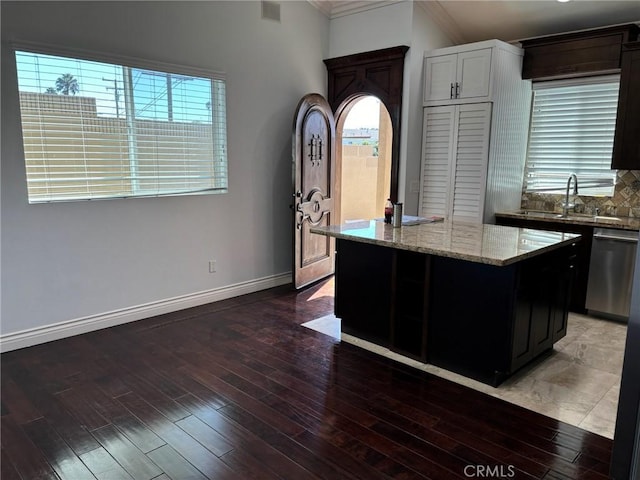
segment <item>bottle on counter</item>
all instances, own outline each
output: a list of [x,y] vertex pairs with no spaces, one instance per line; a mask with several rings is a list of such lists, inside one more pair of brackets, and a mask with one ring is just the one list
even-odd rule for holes
[[384,210],[384,223],[390,224],[392,222],[393,210],[393,202],[392,204],[390,197],[386,202]]

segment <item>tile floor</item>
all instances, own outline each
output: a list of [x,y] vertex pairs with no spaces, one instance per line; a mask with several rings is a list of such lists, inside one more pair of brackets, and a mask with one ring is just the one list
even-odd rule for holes
[[340,332],[340,320],[331,314],[302,325],[346,342],[351,343],[464,385],[609,438],[613,439],[626,334],[626,324],[570,313],[567,336],[555,344],[553,352],[549,356],[534,362],[518,372],[499,387],[494,388],[431,365],[426,365],[399,355],[384,348]]

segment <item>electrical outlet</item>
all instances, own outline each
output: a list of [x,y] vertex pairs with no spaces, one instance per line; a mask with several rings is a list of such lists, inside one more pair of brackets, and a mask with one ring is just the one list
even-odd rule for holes
[[210,260],[209,263],[209,273],[215,273],[216,271],[216,260]]

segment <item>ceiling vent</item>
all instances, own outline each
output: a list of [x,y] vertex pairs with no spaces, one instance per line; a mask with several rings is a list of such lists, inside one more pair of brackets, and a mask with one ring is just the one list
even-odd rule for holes
[[261,4],[262,8],[262,18],[276,21],[280,23],[280,3],[278,2],[270,1],[266,0],[262,0]]

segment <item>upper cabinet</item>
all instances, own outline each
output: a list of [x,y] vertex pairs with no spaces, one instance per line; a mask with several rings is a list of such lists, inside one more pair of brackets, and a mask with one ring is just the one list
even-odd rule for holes
[[462,52],[433,55],[428,55],[425,59],[425,73],[424,106],[453,104],[470,101],[489,101],[491,76],[491,64],[492,48],[480,48]]
[[614,141],[612,164],[612,169],[621,169],[640,170],[640,41],[624,45],[622,56],[622,63],[615,136]]
[[426,53],[424,63],[424,70],[423,107],[492,101],[499,95],[500,82],[499,78],[506,72],[512,72],[515,61],[519,80],[523,51],[519,48],[498,40],[490,40],[481,42],[438,49]]
[[635,40],[638,34],[638,26],[633,24],[612,27],[550,36],[521,41],[522,46],[525,51],[522,73],[524,79],[538,80],[593,75],[616,72],[620,71],[622,47],[623,43]]

